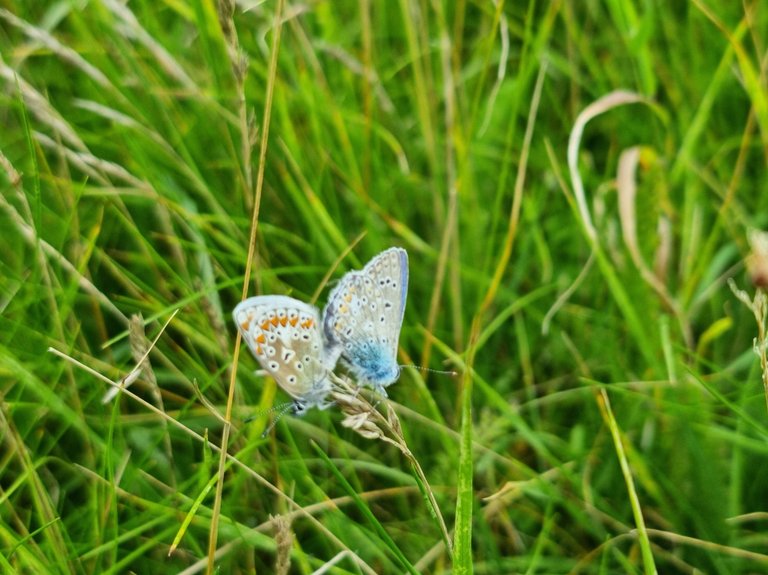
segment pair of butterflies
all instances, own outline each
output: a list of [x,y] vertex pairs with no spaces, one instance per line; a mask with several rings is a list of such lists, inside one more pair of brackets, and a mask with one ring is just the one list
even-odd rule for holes
[[376,256],[360,271],[347,272],[332,291],[321,317],[316,307],[286,296],[273,295],[252,297],[238,304],[233,312],[234,321],[252,353],[263,368],[293,398],[292,411],[299,416],[314,406],[323,410],[332,404],[326,399],[332,388],[329,375],[340,359],[360,385],[370,386],[386,397],[385,387],[398,380],[400,369],[397,362],[398,341],[406,304],[408,277],[408,255],[403,248],[390,248]]

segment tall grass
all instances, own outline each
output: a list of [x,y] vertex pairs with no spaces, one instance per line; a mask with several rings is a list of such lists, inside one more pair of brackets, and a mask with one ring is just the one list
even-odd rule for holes
[[[285,2],[232,2],[228,0],[47,2],[4,0],[0,4],[0,187],[0,562],[7,573],[403,573],[755,573],[767,570],[768,416],[763,385],[765,318],[745,267],[749,230],[768,227],[766,64],[768,12],[762,3],[648,2]],[[393,443],[348,426],[338,408],[282,419],[265,440],[263,413],[285,398],[245,351],[235,354],[236,333],[230,318],[248,277],[247,294],[285,294],[323,306],[330,284],[390,245],[404,246],[410,254],[410,288],[400,347],[400,363],[458,371],[456,378],[406,369],[379,407],[399,439]],[[131,385],[104,403],[111,382]]]

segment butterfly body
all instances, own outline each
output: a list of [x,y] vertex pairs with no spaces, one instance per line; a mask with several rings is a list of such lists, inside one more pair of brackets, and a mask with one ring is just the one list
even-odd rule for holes
[[332,388],[328,376],[335,364],[335,359],[328,353],[323,339],[319,314],[315,307],[286,296],[269,295],[253,297],[245,300],[236,306],[233,312],[234,321],[254,356],[267,373],[272,376],[281,388],[294,398],[293,407],[294,414],[300,415],[312,407],[325,408],[332,404],[326,398]]
[[402,324],[407,296],[408,274],[408,253],[402,248],[390,248],[372,259],[362,270],[347,273],[331,293],[323,315],[323,331],[329,348],[341,356],[343,362],[361,385],[368,385],[386,397],[385,388],[399,378],[400,369],[396,361],[399,335]]

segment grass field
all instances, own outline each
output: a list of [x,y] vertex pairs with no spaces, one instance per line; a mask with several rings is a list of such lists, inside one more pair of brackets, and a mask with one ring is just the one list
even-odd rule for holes
[[[165,573],[752,574],[768,572],[768,360],[765,340],[768,249],[754,230],[768,228],[768,6],[763,2],[629,0],[525,2],[202,0],[0,0],[0,394],[0,573],[45,574]],[[364,391],[356,404],[283,417],[263,439],[273,407],[289,399],[241,344],[230,312],[245,295],[284,294],[322,307],[337,280],[389,246],[403,246],[410,256],[410,281],[398,361],[455,372],[455,376],[405,368],[385,401]],[[354,409],[374,409],[363,427],[349,428]],[[105,402],[112,381],[133,384]]]

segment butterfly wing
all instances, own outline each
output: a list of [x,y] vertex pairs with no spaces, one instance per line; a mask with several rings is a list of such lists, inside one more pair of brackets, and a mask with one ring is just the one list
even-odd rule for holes
[[253,355],[268,374],[273,377],[283,390],[296,399],[297,412],[315,406],[323,408],[327,405],[325,398],[330,389],[328,373],[333,366],[326,365],[327,356],[320,328],[320,319],[316,308],[288,296],[254,296],[238,304],[233,312],[234,321]]
[[323,331],[331,347],[336,347],[354,375],[362,385],[370,385],[385,395],[384,388],[398,379],[400,370],[396,362],[398,343],[406,302],[408,278],[408,253],[400,248],[390,248],[372,259],[362,270],[347,273],[332,292],[324,312]]

